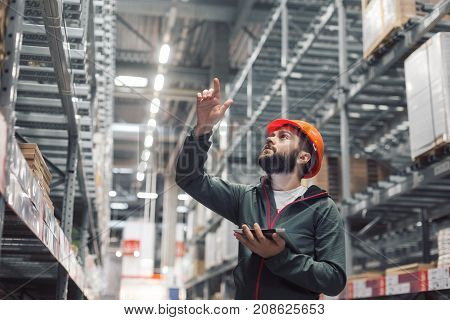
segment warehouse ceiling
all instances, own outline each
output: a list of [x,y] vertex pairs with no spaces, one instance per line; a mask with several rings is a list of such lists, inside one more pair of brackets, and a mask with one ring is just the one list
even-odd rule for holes
[[[160,110],[156,116],[156,132],[154,149],[157,159],[152,165],[163,173],[173,161],[185,134],[185,125],[193,125],[195,121],[194,103],[196,92],[208,87],[213,76],[218,75],[231,90],[251,53],[259,42],[280,2],[276,0],[197,0],[171,1],[117,0],[117,34],[116,75],[139,76],[148,79],[148,84],[142,88],[115,87],[114,160],[116,172],[125,172],[129,178],[121,178],[124,190],[133,190],[130,185],[138,187],[135,176],[143,147],[147,122],[150,117],[149,106],[155,95],[153,84],[156,74],[162,71],[165,75],[164,89],[157,93],[161,101]],[[292,71],[287,78],[289,117],[305,119],[317,123],[324,137],[327,155],[335,155],[340,153],[340,119],[335,107],[339,73],[337,13],[331,0],[288,0],[288,63],[298,58]],[[351,153],[356,156],[367,156],[384,161],[395,172],[399,172],[410,163],[403,57],[390,67],[389,71],[374,79],[353,97],[348,107]],[[251,158],[255,158],[263,143],[264,127],[268,121],[281,116],[281,91],[278,86],[281,76],[281,22],[278,18],[253,65],[252,109],[262,111],[252,126]],[[352,85],[363,83],[366,72],[375,61],[362,59],[362,30],[360,0],[346,0],[349,79]],[[248,120],[247,79],[236,92],[230,114],[231,135],[236,138]],[[236,169],[248,159],[247,139],[241,139],[229,160]],[[169,62],[162,66],[158,62],[159,50],[165,42],[171,46]],[[438,23],[433,33],[450,29],[449,21]],[[232,174],[242,171],[231,170],[233,180],[252,177],[248,174]],[[417,8],[426,13],[433,9],[417,1]],[[429,33],[420,43],[430,37]]]

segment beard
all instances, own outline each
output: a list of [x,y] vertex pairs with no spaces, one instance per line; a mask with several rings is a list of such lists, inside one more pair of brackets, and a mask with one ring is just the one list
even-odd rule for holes
[[301,150],[294,150],[288,154],[284,153],[278,153],[273,151],[272,153],[266,154],[266,148],[261,153],[258,159],[258,163],[261,168],[269,175],[274,174],[288,174],[293,172],[296,167],[296,163],[297,157]]

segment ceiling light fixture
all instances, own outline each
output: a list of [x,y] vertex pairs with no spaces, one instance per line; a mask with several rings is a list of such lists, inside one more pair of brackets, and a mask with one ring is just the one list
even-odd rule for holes
[[161,46],[159,57],[159,63],[164,64],[168,62],[170,53],[170,46],[167,44],[165,44]]
[[155,78],[154,85],[154,90],[157,91],[161,91],[163,89],[164,85],[164,75],[162,74],[157,74]]

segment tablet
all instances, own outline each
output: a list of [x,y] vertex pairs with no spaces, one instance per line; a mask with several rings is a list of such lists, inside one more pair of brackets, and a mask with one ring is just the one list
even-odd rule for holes
[[[272,239],[272,235],[273,233],[277,233],[280,237],[284,239],[286,243],[286,245],[296,252],[298,251],[290,238],[287,234],[285,229],[283,228],[273,228],[271,229],[261,229],[262,232],[265,237]],[[243,234],[243,229],[234,229],[233,231],[237,233]],[[256,235],[255,231],[254,229],[250,229],[250,230],[255,237]]]

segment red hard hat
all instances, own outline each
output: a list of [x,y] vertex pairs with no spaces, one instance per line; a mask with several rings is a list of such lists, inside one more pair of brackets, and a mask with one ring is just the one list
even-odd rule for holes
[[289,125],[297,128],[307,136],[313,148],[314,152],[315,160],[314,167],[306,174],[305,174],[304,178],[311,178],[315,176],[320,170],[323,156],[324,152],[324,145],[322,137],[320,133],[316,127],[309,123],[304,121],[298,120],[281,119],[277,119],[267,124],[267,132],[269,136],[275,131],[279,129],[284,126]]

